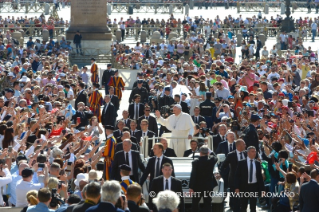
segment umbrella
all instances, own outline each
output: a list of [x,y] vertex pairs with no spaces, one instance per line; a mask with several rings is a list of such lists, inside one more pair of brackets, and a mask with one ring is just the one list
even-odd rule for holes
[[294,55],[289,58],[291,59],[298,58],[298,59],[303,57],[303,55]]

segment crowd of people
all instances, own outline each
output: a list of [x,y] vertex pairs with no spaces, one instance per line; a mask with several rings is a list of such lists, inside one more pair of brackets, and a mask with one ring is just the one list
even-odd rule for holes
[[[312,50],[303,46],[302,41],[298,44],[307,54],[279,56],[275,53],[263,54],[258,36],[248,35],[248,42],[256,44],[255,54],[236,63],[232,45],[236,45],[236,38],[230,33],[221,32],[217,40],[211,35],[212,31],[196,34],[187,32],[185,39],[146,44],[137,43],[133,48],[119,44],[113,46],[113,53],[125,66],[138,71],[129,99],[129,107],[122,109],[121,119],[119,112],[126,83],[117,69],[109,63],[99,79],[99,65],[91,57],[91,67],[80,67],[69,63],[67,49],[54,47],[56,43],[51,39],[48,44],[52,49],[40,51],[30,37],[29,43],[1,59],[0,136],[0,206],[22,207],[22,211],[34,212],[41,211],[85,211],[89,212],[105,210],[116,211],[186,211],[184,193],[186,188],[192,199],[192,211],[199,211],[199,201],[203,198],[203,211],[224,211],[224,197],[204,195],[212,191],[221,192],[228,191],[239,194],[230,196],[229,205],[233,211],[246,211],[248,203],[252,211],[256,210],[257,200],[263,207],[282,212],[289,211],[314,212],[319,209],[318,125],[319,93],[319,71],[317,57],[312,57]],[[192,167],[187,188],[182,183],[174,167],[174,157],[185,157]],[[156,194],[146,201],[142,190],[143,186]],[[146,137],[160,137],[154,144],[152,140],[142,140]],[[259,195],[239,196],[242,192],[253,192]],[[171,133],[172,138],[163,133]],[[149,159],[144,160],[140,153]]]

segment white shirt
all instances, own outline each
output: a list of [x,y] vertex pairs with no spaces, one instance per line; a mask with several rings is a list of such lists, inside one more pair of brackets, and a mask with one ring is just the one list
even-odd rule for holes
[[168,181],[168,190],[171,190],[171,177],[167,178],[166,179],[163,175],[163,192],[165,190],[166,182],[167,179]]
[[[131,170],[130,175],[133,175],[133,168],[132,164],[133,166],[132,160],[132,156],[131,149],[128,153],[129,160],[129,165],[132,171]],[[127,152],[124,151],[124,152],[125,162],[126,160],[126,154]]]
[[250,170],[251,159],[248,157],[247,158],[248,173],[248,177],[247,181],[248,179],[248,184],[250,184],[257,183],[256,170],[255,160],[253,158],[252,162],[253,160],[253,171],[252,178],[252,182],[249,182]]
[[23,207],[28,206],[28,203],[26,197],[27,192],[31,190],[38,190],[44,187],[44,184],[42,183],[37,183],[29,182],[21,180],[17,182],[16,191],[16,207]]
[[3,169],[4,174],[5,172],[5,177],[1,177],[0,180],[0,206],[4,206],[2,205],[4,204],[2,195],[3,195],[2,191],[2,187],[4,187],[4,189],[7,184],[11,183],[12,179],[12,177],[10,171],[9,172],[8,168],[4,168],[6,169]]
[[142,137],[143,137],[147,136],[148,132],[148,130],[144,132],[142,130]]
[[71,98],[71,95],[74,99],[74,94],[72,89],[69,89],[68,93],[67,94],[67,98]]
[[[155,164],[154,173],[154,177],[156,177],[156,169],[158,161],[158,157],[155,156],[155,161],[156,159]],[[163,153],[159,158],[161,159],[159,160],[160,166],[159,164],[160,169],[158,170],[161,170],[161,166],[163,157]]]
[[317,30],[317,25],[314,21],[311,26],[312,30]]
[[245,159],[245,156],[243,152],[242,153],[242,159],[241,158],[241,152],[239,152],[236,148],[236,152],[238,161],[240,161],[240,160]]
[[288,35],[282,34],[280,34],[280,37],[282,42],[286,42],[288,38]]

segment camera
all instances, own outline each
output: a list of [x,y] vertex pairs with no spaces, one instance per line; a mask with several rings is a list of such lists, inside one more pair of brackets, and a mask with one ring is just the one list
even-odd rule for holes
[[167,113],[169,117],[172,113],[172,110],[170,106],[166,105],[164,106],[162,106],[160,110],[162,116],[165,117],[166,117],[166,115]]
[[51,208],[56,208],[58,204],[64,204],[64,202],[60,199],[58,194],[57,193],[57,189],[55,188],[54,187],[51,191],[51,200],[50,204],[49,204]]

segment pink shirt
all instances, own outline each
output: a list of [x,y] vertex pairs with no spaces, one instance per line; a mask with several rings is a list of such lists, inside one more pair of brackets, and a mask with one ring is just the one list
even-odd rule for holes
[[44,86],[49,83],[53,84],[54,86],[56,83],[56,81],[52,80],[53,79],[49,80],[47,79],[49,78],[45,78],[41,80],[43,81],[42,82],[43,86]]

